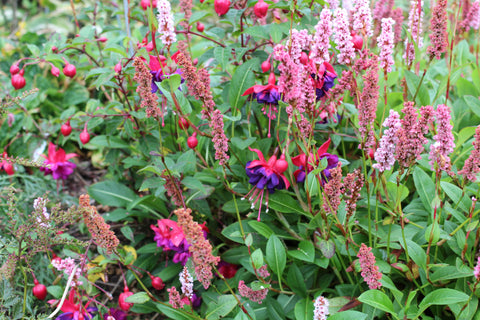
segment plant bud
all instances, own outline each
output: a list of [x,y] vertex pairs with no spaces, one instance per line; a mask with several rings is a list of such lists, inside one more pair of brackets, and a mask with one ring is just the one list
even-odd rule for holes
[[26,86],[26,81],[24,77],[19,73],[12,76],[11,81],[12,86],[17,90],[21,89]]
[[264,60],[266,61],[262,62],[261,67],[263,73],[264,71],[264,73],[270,70],[271,69],[271,65],[269,61],[268,60]]
[[74,65],[67,62],[68,63],[64,66],[63,71],[64,75],[68,77],[73,78],[76,74],[76,67]]
[[194,149],[198,144],[198,141],[196,137],[196,133],[192,133],[194,134],[187,139],[187,144],[190,149]]
[[225,15],[229,10],[230,4],[231,4],[230,0],[215,0],[214,3],[214,8],[216,13],[220,16]]
[[262,0],[260,0],[255,4],[254,8],[254,12],[257,17],[258,18],[260,19],[265,17],[267,15],[268,11],[269,5]]

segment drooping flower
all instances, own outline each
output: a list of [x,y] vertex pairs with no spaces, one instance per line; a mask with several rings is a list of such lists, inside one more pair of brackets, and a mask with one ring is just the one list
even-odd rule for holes
[[292,158],[292,163],[300,168],[293,173],[295,177],[297,182],[301,182],[305,181],[306,175],[313,170],[314,170],[314,166],[317,167],[319,166],[320,162],[323,158],[327,158],[328,164],[326,168],[322,170],[321,175],[322,183],[324,183],[330,179],[331,175],[330,170],[337,167],[338,161],[338,156],[330,154],[326,152],[328,149],[331,142],[330,137],[326,142],[319,147],[316,153],[311,153],[307,161],[307,156],[303,153],[297,156]]
[[270,73],[267,85],[255,85],[249,88],[244,92],[242,96],[251,95],[251,99],[256,99],[259,104],[263,104],[262,111],[269,118],[269,122],[268,137],[270,137],[271,120],[275,119],[277,110],[276,106],[281,98],[278,88],[275,84],[276,80],[274,73]]
[[[76,293],[75,289],[71,289],[68,300],[65,300],[61,308],[64,313],[57,317],[55,320],[68,320],[72,319],[77,320],[83,317],[84,320],[89,320],[93,319],[94,315],[99,309],[92,307],[88,307],[90,301],[83,306],[80,299],[76,297]],[[59,301],[57,300],[50,300],[49,303],[53,305]]]
[[323,62],[318,68],[316,73],[312,73],[311,75],[314,84],[317,101],[324,97],[329,90],[334,86],[334,82],[337,77],[337,75],[334,69],[331,64],[327,62]]
[[68,161],[70,159],[77,156],[77,154],[73,153],[66,154],[62,148],[58,148],[58,150],[55,149],[58,147],[51,142],[50,141],[48,151],[48,157],[41,155],[47,160],[43,163],[46,165],[49,165],[49,167],[43,167],[39,169],[44,172],[44,175],[52,174],[53,179],[67,179],[70,174],[72,174],[76,164]]
[[103,319],[106,320],[127,320],[127,313],[124,311],[119,309],[111,308],[110,308],[108,313],[106,313],[103,315]]
[[264,157],[262,152],[257,149],[253,149],[249,147],[250,151],[256,152],[258,156],[259,160],[248,161],[245,168],[247,176],[250,178],[248,182],[255,187],[244,197],[252,201],[252,210],[258,201],[260,201],[257,221],[260,221],[260,216],[265,188],[267,189],[266,202],[267,207],[266,212],[268,212],[268,203],[269,193],[273,194],[276,190],[289,189],[290,184],[286,177],[282,174],[288,169],[288,164],[283,154],[278,160],[276,156],[272,155],[267,162]]
[[[150,55],[149,68],[150,66],[150,72],[152,75],[151,87],[152,93],[156,93],[159,89],[156,83],[161,82],[166,79],[167,79],[174,74],[182,75],[182,71],[179,69],[175,70],[173,73],[169,74],[164,73],[165,70],[167,70],[166,59],[164,56],[160,55],[160,59],[154,56]],[[181,83],[185,81],[182,76]],[[176,59],[173,55],[171,59]]]
[[162,248],[165,252],[171,250],[175,252],[173,259],[173,263],[177,263],[181,262],[184,266],[191,255],[189,251],[190,246],[186,239],[181,227],[175,221],[168,219],[161,219],[157,221],[158,227],[151,225],[151,229],[155,232],[154,240],[157,242],[157,246]]
[[[12,164],[12,163],[7,160],[2,160],[0,163],[0,171],[3,170],[9,175],[13,175],[14,173],[14,168]],[[8,155],[5,151],[3,154],[3,158],[6,159],[8,159]]]

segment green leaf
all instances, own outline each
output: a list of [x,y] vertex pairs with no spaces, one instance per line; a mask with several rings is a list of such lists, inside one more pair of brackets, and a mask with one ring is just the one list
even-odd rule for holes
[[282,213],[299,213],[310,218],[312,217],[311,214],[304,211],[302,209],[299,205],[298,201],[294,200],[292,197],[285,193],[276,192],[276,193],[269,195],[269,206],[270,208]]
[[222,295],[218,297],[217,302],[210,302],[206,314],[206,319],[209,320],[219,319],[229,314],[237,304],[237,301],[233,295]]
[[255,38],[257,40],[263,39],[266,40],[270,40],[270,35],[269,33],[270,25],[263,25],[261,26],[254,26],[245,28],[244,33],[248,34]]
[[428,308],[433,305],[446,305],[466,302],[470,297],[466,294],[457,290],[446,288],[440,288],[433,291],[428,294],[421,302],[418,307],[419,309],[417,313],[417,317],[421,315]]
[[328,240],[320,239],[319,245],[322,253],[325,257],[329,259],[333,257],[335,253],[335,244],[333,240],[331,239]]
[[214,54],[215,58],[220,65],[222,70],[225,70],[229,63],[229,62],[231,55],[231,48],[217,47],[214,50]]
[[295,318],[297,320],[308,320],[313,319],[314,313],[313,314],[314,308],[314,306],[312,300],[307,298],[308,299],[303,299],[298,301],[295,306],[294,312]]
[[471,199],[465,194],[463,192],[460,188],[450,183],[441,180],[440,185],[441,187],[453,202],[454,202],[452,206],[455,207],[456,205],[466,213],[468,213],[472,203]]
[[252,137],[245,139],[243,139],[238,137],[234,137],[231,139],[231,143],[235,146],[241,150],[244,150],[254,142],[255,142],[257,138],[256,137]]
[[104,205],[116,207],[126,207],[137,197],[135,193],[130,189],[122,184],[116,181],[108,180],[109,181],[104,181],[94,184],[87,189],[90,196],[95,200],[101,204]]
[[90,144],[94,146],[101,147],[111,148],[116,149],[114,148],[123,149],[128,149],[131,145],[118,137],[110,135],[99,135],[94,137],[90,140]]
[[253,70],[258,68],[259,60],[255,58],[248,61],[243,64],[239,67],[237,69],[233,75],[229,92],[229,100],[232,110],[240,109],[242,105],[243,105],[247,98],[246,96],[242,96],[246,89],[254,85],[255,81]]
[[409,70],[405,71],[405,78],[407,83],[408,89],[409,92],[412,98],[415,94],[417,90],[417,88],[419,89],[417,95],[416,99],[418,100],[419,104],[424,106],[426,105],[430,105],[430,98],[428,90],[426,85],[425,84],[425,79],[422,81],[424,81],[421,86],[420,84],[421,78],[414,73]]
[[[406,239],[407,249],[408,249],[408,253],[411,258],[420,268],[425,270],[426,268],[426,257],[427,257],[425,252],[422,248],[421,246],[409,239]],[[404,246],[403,240],[400,244]]]
[[129,226],[125,226],[121,228],[121,230],[122,234],[129,240],[132,242],[134,242],[134,234],[132,230]]
[[301,241],[297,250],[290,250],[288,251],[288,255],[296,259],[309,262],[311,263],[314,261],[315,255],[315,250],[313,244],[309,241],[303,240],[305,241]]
[[150,300],[150,298],[146,292],[139,292],[130,296],[125,299],[126,302],[138,304],[142,304]]
[[297,294],[301,296],[302,298],[306,298],[307,296],[307,291],[304,277],[302,273],[298,267],[294,262],[289,268],[287,276],[287,283],[290,288]]
[[252,253],[251,257],[254,265],[256,269],[258,269],[264,265],[264,259],[262,250],[259,248]]
[[277,300],[269,298],[266,302],[265,302],[267,306],[267,310],[269,319],[282,320],[286,319],[285,318],[285,313],[283,307]]
[[430,176],[417,166],[416,166],[413,173],[414,183],[421,200],[425,208],[428,212],[432,212],[432,202],[435,196],[435,185]]
[[285,249],[283,244],[276,235],[272,235],[267,241],[266,250],[266,260],[269,266],[278,276],[280,280],[286,265],[286,254]]
[[361,312],[350,310],[345,311],[339,312],[328,317],[328,320],[351,320],[353,319],[358,320],[362,320],[366,319],[367,315],[367,314]]
[[440,267],[435,269],[433,273],[430,277],[430,278],[432,282],[443,281],[460,278],[470,277],[472,276],[472,272],[462,272],[455,267],[453,266],[442,266]]
[[181,320],[192,320],[192,316],[188,313],[187,312],[182,310],[183,309],[175,309],[170,306],[171,305],[165,304],[157,304],[157,308],[166,316],[170,319]]
[[367,304],[383,311],[394,314],[393,304],[392,302],[386,294],[379,290],[368,290],[360,295],[358,298],[359,301],[363,303]]
[[266,224],[265,223],[254,220],[250,221],[247,223],[256,231],[267,239],[272,235],[274,234],[274,231]]

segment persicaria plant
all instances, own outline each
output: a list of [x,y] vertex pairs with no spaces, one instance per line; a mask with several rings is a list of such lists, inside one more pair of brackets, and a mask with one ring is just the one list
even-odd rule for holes
[[479,319],[480,287],[479,216],[480,131],[479,0],[385,1],[178,0],[88,1],[7,2],[0,15],[1,85],[0,184],[0,314],[2,319],[193,319]]

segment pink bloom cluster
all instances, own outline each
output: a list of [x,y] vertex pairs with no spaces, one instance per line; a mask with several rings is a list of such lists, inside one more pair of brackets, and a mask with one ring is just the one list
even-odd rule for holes
[[[75,265],[75,260],[69,257],[68,257],[64,259],[57,258],[52,260],[51,263],[58,271],[63,271],[66,278],[69,278],[76,264]],[[82,285],[83,283],[80,279],[82,272],[81,268],[77,268],[75,272],[75,274],[72,281],[72,285],[73,287]]]
[[376,116],[377,105],[379,97],[378,74],[378,65],[376,56],[372,56],[369,60],[369,68],[363,77],[364,81],[364,88],[360,97],[360,102],[358,106],[359,128],[361,135],[361,143],[359,147],[364,149],[364,150],[375,145],[375,140],[374,123]]
[[380,141],[380,145],[375,152],[374,157],[377,162],[372,167],[382,172],[386,170],[390,170],[394,163],[395,163],[395,159],[394,155],[396,146],[398,142],[398,138],[397,133],[401,125],[399,113],[391,109],[390,111],[389,117],[384,121],[383,126],[387,128],[384,133]]
[[462,21],[461,26],[463,28],[467,31],[471,28],[475,30],[478,30],[480,26],[480,0],[475,0],[477,1],[472,2],[464,20]]
[[447,0],[438,0],[432,11],[432,15],[430,27],[432,33],[429,35],[431,42],[431,46],[428,47],[427,51],[430,57],[439,59],[441,58],[441,54],[447,50],[448,43],[447,24]]
[[451,168],[451,163],[449,155],[455,149],[454,137],[452,131],[453,127],[450,122],[451,116],[449,107],[443,104],[437,106],[435,114],[437,121],[437,134],[433,137],[435,141],[431,146],[429,155],[430,163],[433,171],[435,163],[437,163],[440,170],[445,171],[451,175],[453,175]]
[[371,251],[373,248],[367,247],[363,242],[357,256],[359,258],[360,266],[362,271],[361,274],[364,280],[368,285],[370,289],[378,289],[383,285],[379,281],[382,277],[382,273],[379,271],[378,266],[375,265],[376,262],[375,257]]
[[40,197],[36,199],[35,198],[33,206],[37,217],[37,222],[38,222],[40,226],[45,228],[49,226],[48,219],[49,221],[50,215],[47,210],[46,206],[47,204],[47,200],[43,198]]
[[259,290],[254,290],[245,285],[244,281],[240,279],[238,286],[239,291],[240,295],[249,299],[254,302],[261,304],[262,302],[266,297],[268,293],[268,289],[267,288]]
[[319,296],[315,299],[314,306],[314,315],[313,319],[316,320],[326,320],[328,315],[329,315],[329,308],[328,310],[329,305],[329,301],[325,298],[323,296]]
[[158,24],[158,30],[161,35],[160,38],[163,44],[169,48],[172,44],[176,42],[176,37],[173,16],[171,12],[171,8],[169,0],[157,0],[157,8],[158,12],[157,16]]
[[326,3],[328,3],[331,10],[336,10],[339,6],[339,0],[326,0]]
[[474,276],[476,279],[476,281],[480,281],[480,255],[477,260],[477,264],[474,269]]
[[392,18],[383,18],[381,22],[381,33],[377,40],[378,45],[380,48],[379,60],[381,69],[382,67],[387,72],[391,72],[392,68],[391,68],[394,64],[393,54],[394,42],[394,33],[393,26],[395,22]]
[[189,248],[195,268],[195,273],[197,278],[203,285],[205,289],[209,288],[211,279],[213,278],[212,267],[218,265],[220,258],[212,255],[212,247],[209,241],[205,239],[205,236],[202,228],[198,223],[194,221],[191,215],[191,209],[180,208],[174,211],[174,213],[178,218],[178,223],[181,227],[189,244],[192,244]]
[[193,278],[190,274],[186,266],[185,265],[182,271],[179,275],[179,279],[181,284],[181,289],[183,294],[190,299],[194,298],[193,297]]
[[323,195],[323,207],[326,213],[332,213],[336,214],[338,208],[341,202],[340,197],[343,192],[343,185],[341,181],[342,175],[341,162],[338,162],[337,166],[330,170],[331,177],[325,185]]
[[309,50],[312,42],[312,37],[306,29],[300,30],[293,29],[290,37],[288,41],[287,46],[289,49],[290,58],[296,63],[299,64],[302,51],[305,50]]
[[477,181],[476,175],[480,170],[480,124],[476,129],[474,137],[473,145],[473,149],[470,155],[466,161],[462,170],[457,173],[464,175],[464,179],[467,179],[473,182]]
[[[414,41],[419,49],[423,46],[423,40],[422,22],[424,14],[422,9],[423,5],[423,0],[411,0],[411,6],[409,14],[409,31],[413,41]],[[415,58],[415,48],[414,44],[409,41],[409,38],[405,38],[405,49],[404,58],[409,66]]]
[[373,36],[372,23],[372,15],[370,7],[370,0],[354,0],[353,19],[353,30],[358,34],[364,34],[369,37]]
[[355,52],[352,40],[350,29],[349,31],[348,15],[346,10],[342,8],[337,8],[335,11],[335,18],[333,23],[334,31],[335,37],[334,35],[335,42],[339,51],[337,58],[340,64],[350,64],[355,56]]
[[320,14],[320,18],[315,28],[316,32],[313,39],[311,52],[310,53],[310,59],[316,64],[321,64],[326,61],[327,63],[330,59],[328,50],[330,49],[330,36],[332,33],[332,12],[328,9],[324,8]]
[[424,145],[429,141],[424,136],[428,131],[428,126],[433,118],[433,107],[429,106],[425,106],[420,108],[421,118],[418,120],[418,115],[413,102],[405,102],[404,107],[402,111],[405,115],[401,121],[402,125],[397,134],[399,138],[396,150],[396,158],[400,165],[404,167],[408,167],[415,161],[420,158],[420,156],[424,149]]
[[180,295],[180,294],[174,286],[170,287],[172,288],[167,289],[167,290],[169,297],[169,304],[175,309],[183,308],[184,304],[185,304]]

